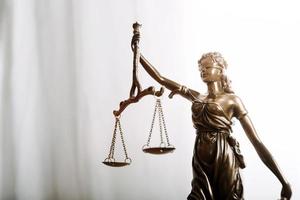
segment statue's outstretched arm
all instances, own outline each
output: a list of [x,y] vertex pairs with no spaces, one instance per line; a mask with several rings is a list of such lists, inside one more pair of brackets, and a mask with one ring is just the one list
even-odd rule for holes
[[253,145],[259,156],[265,165],[269,168],[282,184],[281,198],[284,199],[289,200],[291,197],[292,193],[291,188],[288,182],[284,177],[277,164],[271,154],[262,142],[258,136],[249,116],[245,115],[240,118],[239,119],[242,126],[246,134]]
[[179,94],[184,97],[191,101],[194,101],[200,95],[197,91],[190,89],[171,80],[162,76],[155,68],[155,67],[149,63],[141,53],[140,58],[140,62],[143,67],[150,76],[159,83],[168,89],[171,90],[171,94],[169,96],[171,99],[174,94]]

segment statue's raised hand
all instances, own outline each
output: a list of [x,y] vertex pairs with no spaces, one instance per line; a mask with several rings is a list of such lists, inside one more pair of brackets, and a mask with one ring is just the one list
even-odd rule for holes
[[133,35],[131,42],[131,47],[133,51],[135,47],[139,42],[140,38],[140,34],[137,34]]
[[283,185],[281,192],[281,199],[279,200],[290,200],[292,193],[291,187],[289,183],[287,183]]
[[140,32],[139,30],[141,26],[141,24],[138,24],[137,22],[133,24],[133,30],[134,28],[133,32],[134,34],[131,41],[131,47],[134,52],[135,46],[136,48],[138,44],[140,39]]

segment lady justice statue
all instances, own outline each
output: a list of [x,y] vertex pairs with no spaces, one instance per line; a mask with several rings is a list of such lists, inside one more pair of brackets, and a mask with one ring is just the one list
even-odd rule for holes
[[[161,75],[154,66],[149,63],[141,53],[139,62],[150,76],[159,83],[171,91],[170,98],[177,93],[191,102],[192,106],[191,108],[193,125],[196,130],[196,137],[192,162],[193,172],[192,188],[190,193],[187,198],[189,200],[243,200],[243,187],[239,171],[240,168],[245,168],[245,164],[239,148],[239,144],[231,135],[231,121],[234,117],[239,120],[247,136],[253,145],[263,163],[269,168],[278,179],[282,185],[281,196],[281,200],[290,200],[292,192],[288,182],[284,177],[271,154],[260,139],[241,100],[233,91],[230,86],[230,82],[225,73],[227,66],[226,62],[220,53],[216,52],[211,52],[203,55],[198,62],[199,71],[203,82],[207,83],[207,95],[202,94],[197,91],[184,86]],[[132,46],[137,43],[139,39],[139,35],[134,35],[132,41]]]

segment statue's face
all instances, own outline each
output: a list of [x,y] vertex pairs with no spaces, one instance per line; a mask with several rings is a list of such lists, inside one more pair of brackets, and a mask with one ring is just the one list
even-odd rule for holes
[[221,67],[215,63],[209,58],[202,60],[200,64],[199,62],[199,68],[201,77],[204,82],[210,82],[219,81],[221,80],[222,72],[222,67]]

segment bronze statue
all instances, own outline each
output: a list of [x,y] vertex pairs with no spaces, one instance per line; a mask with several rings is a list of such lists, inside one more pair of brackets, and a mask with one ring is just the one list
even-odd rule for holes
[[[192,188],[187,200],[239,200],[243,199],[243,187],[239,171],[239,168],[244,168],[245,164],[239,148],[239,143],[231,135],[232,118],[237,118],[240,122],[247,136],[253,145],[264,164],[269,168],[282,184],[281,197],[282,200],[287,200],[291,198],[292,193],[290,185],[283,175],[268,149],[264,145],[258,136],[245,107],[239,97],[235,95],[230,86],[230,82],[225,73],[227,66],[226,62],[220,53],[214,52],[203,54],[198,63],[198,65],[202,80],[207,84],[208,92],[207,96],[173,81],[161,75],[146,59],[141,53],[139,61],[143,67],[152,78],[171,91],[169,96],[171,99],[173,95],[178,94],[188,100],[192,103],[192,116],[193,124],[197,134],[194,149],[194,153],[192,162],[193,172]],[[132,48],[134,49],[139,40],[139,35],[135,34],[132,39]]]

